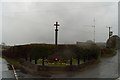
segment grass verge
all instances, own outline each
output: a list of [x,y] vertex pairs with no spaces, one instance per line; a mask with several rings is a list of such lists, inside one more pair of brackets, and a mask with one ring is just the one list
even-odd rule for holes
[[9,64],[14,65],[15,69],[19,68],[20,66],[20,65],[19,61],[11,58],[1,56],[3,57],[1,58],[4,58]]
[[103,50],[102,48],[101,56],[104,57],[110,57],[116,55],[117,51],[116,53],[116,49],[112,48],[104,48]]

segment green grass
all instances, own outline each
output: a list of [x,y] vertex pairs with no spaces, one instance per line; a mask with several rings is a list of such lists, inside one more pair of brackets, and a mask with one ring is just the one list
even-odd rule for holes
[[7,59],[7,62],[13,65],[19,65],[19,62],[17,60],[5,57],[3,57],[6,61]]
[[[40,60],[37,60],[37,64],[42,64],[42,59],[38,59]],[[35,62],[35,60],[32,60],[33,65]],[[46,59],[44,63],[47,64],[46,60],[47,61]]]
[[116,50],[117,49],[111,48],[105,48],[105,51],[102,53],[102,57],[108,57],[113,56],[117,53]]
[[76,59],[72,59],[73,61],[72,62],[73,64],[77,64],[78,61]]
[[[70,61],[68,60],[67,59],[66,63],[58,63],[60,62],[52,63],[47,63],[47,58],[44,63],[45,63],[45,65],[57,67],[60,66],[58,67],[63,67],[70,64]],[[77,65],[78,63],[77,59],[72,59],[72,63],[73,65]],[[37,62],[37,64],[42,64],[42,59],[39,59]],[[32,60],[33,65],[35,62],[35,60]],[[80,62],[81,63],[83,63],[82,59]]]
[[48,66],[55,67],[65,67],[66,66],[65,62],[64,64],[60,63],[48,63]]
[[[38,62],[38,64],[42,64],[42,59],[40,59],[36,62]],[[45,58],[44,63],[47,64],[47,59],[46,60]]]

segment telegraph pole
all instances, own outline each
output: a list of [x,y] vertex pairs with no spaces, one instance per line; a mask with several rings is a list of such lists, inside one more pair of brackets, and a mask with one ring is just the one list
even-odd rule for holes
[[53,25],[56,27],[55,30],[55,45],[59,44],[57,43],[58,31],[58,26],[60,26],[56,20],[56,23]]

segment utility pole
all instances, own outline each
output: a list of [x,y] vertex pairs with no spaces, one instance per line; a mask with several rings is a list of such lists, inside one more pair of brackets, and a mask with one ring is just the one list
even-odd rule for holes
[[111,37],[113,32],[111,30],[112,27],[108,26],[110,27],[106,27],[108,28],[109,39],[110,37],[110,35]]
[[59,44],[57,43],[58,31],[58,26],[60,26],[56,20],[56,23],[53,25],[56,27],[55,30],[55,45]]

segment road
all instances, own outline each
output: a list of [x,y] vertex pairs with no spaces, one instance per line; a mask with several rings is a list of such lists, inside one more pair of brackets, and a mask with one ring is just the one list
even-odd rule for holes
[[8,64],[7,61],[1,58],[0,59],[0,64],[3,64],[1,65],[0,66],[1,69],[0,70],[1,70],[0,74],[2,74],[0,77],[1,78],[7,78],[11,79],[12,78],[14,80],[15,80],[15,76],[14,75],[13,70],[9,70],[7,64]]
[[[4,79],[2,78],[9,79],[16,80],[15,77],[13,70],[9,70],[7,65],[8,63],[5,59],[1,58],[0,58],[0,71],[1,69],[0,75],[0,79]],[[16,70],[16,71],[18,78],[34,78],[36,77],[29,74],[25,74],[21,72],[19,71],[21,70]],[[2,64],[2,65],[1,66],[1,64]]]

